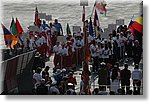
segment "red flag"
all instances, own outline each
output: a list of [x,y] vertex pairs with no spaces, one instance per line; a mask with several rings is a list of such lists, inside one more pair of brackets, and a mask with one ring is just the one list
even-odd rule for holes
[[82,22],[86,21],[85,20],[85,6],[83,6],[82,18]]
[[105,8],[107,4],[106,3],[105,1],[100,0],[96,0],[95,4],[94,5],[100,12],[100,13],[104,14],[102,13],[106,12],[106,8]]
[[18,36],[21,36],[21,34],[23,31],[23,30],[20,24],[18,19],[16,17],[16,27],[18,32]]

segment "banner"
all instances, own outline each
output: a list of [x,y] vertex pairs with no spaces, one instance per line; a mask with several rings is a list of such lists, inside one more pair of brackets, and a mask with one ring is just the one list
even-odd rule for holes
[[108,31],[113,32],[111,31],[116,30],[116,24],[108,24]]
[[116,21],[116,25],[124,25],[124,19],[117,19]]
[[48,21],[52,20],[52,15],[46,15],[46,18],[44,18]]
[[36,32],[34,31],[39,32],[40,32],[40,29],[36,26],[30,26],[28,27],[29,31],[31,31]]
[[80,6],[88,6],[88,0],[80,0]]
[[46,19],[46,13],[38,13],[38,17],[41,19]]
[[73,33],[81,32],[81,27],[79,26],[73,26]]

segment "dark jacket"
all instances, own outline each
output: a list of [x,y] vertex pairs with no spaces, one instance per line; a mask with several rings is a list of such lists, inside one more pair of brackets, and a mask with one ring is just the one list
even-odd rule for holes
[[129,83],[130,81],[131,75],[131,71],[127,69],[123,69],[123,71],[122,69],[120,74],[121,78],[121,82],[125,83]]
[[99,71],[98,84],[101,85],[107,85],[108,71],[106,68],[101,68]]

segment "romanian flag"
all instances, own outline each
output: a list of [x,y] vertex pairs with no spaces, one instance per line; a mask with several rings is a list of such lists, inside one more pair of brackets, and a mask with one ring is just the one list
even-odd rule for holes
[[16,26],[18,33],[18,37],[20,37],[22,32],[23,32],[23,30],[20,24],[18,19],[16,17]]
[[71,34],[71,32],[68,22],[67,25],[67,29],[66,27],[67,35],[69,35]]
[[6,42],[12,40],[13,35],[11,33],[3,24],[1,24],[3,30],[4,36],[5,43]]

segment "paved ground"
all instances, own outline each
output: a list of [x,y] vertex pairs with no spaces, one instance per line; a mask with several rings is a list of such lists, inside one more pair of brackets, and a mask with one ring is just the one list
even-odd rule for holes
[[[97,76],[98,78],[97,74],[92,73],[91,77],[90,75],[90,80],[91,90],[95,89],[93,88],[98,88],[98,80]],[[80,87],[79,89],[80,84],[80,80],[82,71],[83,68],[79,68],[75,73],[74,71],[74,76],[75,76],[77,80],[77,84],[75,90],[76,88],[76,92],[79,92]],[[46,62],[46,66],[50,66],[50,70],[49,71],[51,77],[53,74],[53,67],[54,69],[53,60],[54,56],[53,55],[50,57],[50,61]],[[134,68],[132,62],[132,61],[128,61],[127,63],[129,64],[129,68],[132,72]],[[132,85],[133,87],[132,83],[132,79],[131,81],[131,89],[133,89],[133,88]],[[141,63],[140,66],[141,70],[143,66],[142,65]],[[123,67],[121,64],[120,68],[123,69]],[[92,65],[88,66],[91,67],[91,66]],[[141,90],[143,90],[142,88]],[[143,92],[141,94],[144,92],[140,91]]]

